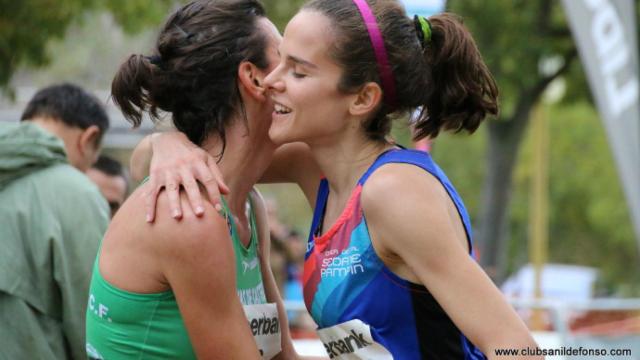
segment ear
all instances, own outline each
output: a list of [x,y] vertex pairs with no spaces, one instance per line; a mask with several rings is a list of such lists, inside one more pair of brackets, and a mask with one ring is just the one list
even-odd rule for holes
[[81,155],[85,156],[89,151],[95,151],[98,146],[98,142],[100,135],[100,131],[99,127],[95,125],[92,125],[82,131],[79,138],[78,143],[78,149]]
[[261,101],[265,101],[267,99],[265,93],[266,89],[264,86],[264,82],[265,74],[253,64],[247,61],[243,61],[239,66],[238,71],[238,78],[243,87],[247,92],[250,95]]
[[351,114],[357,116],[366,115],[371,112],[372,112],[381,104],[382,96],[382,91],[380,86],[374,82],[368,82],[356,93],[354,98],[350,105],[349,110]]

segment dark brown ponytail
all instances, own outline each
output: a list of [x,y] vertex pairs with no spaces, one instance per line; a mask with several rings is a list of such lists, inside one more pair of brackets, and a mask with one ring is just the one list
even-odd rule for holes
[[132,55],[120,68],[112,83],[112,97],[127,119],[136,126],[140,124],[143,112],[148,111],[154,121],[158,118],[158,110],[170,113],[175,127],[186,135],[193,142],[200,145],[212,134],[219,136],[225,147],[225,129],[235,114],[245,115],[244,107],[237,83],[238,65],[247,60],[263,70],[269,66],[266,55],[267,36],[258,24],[259,18],[264,17],[264,10],[259,0],[198,0],[183,6],[170,16],[159,34],[153,56]]
[[131,55],[120,67],[115,76],[112,82],[112,98],[114,102],[121,110],[124,116],[132,122],[135,127],[141,124],[143,112],[149,110],[154,106],[148,95],[150,88],[150,80],[152,76],[151,64],[148,59],[141,55]]
[[430,41],[426,41],[424,53],[427,66],[430,70],[431,83],[424,85],[432,88],[422,111],[415,123],[416,134],[414,138],[433,137],[437,136],[440,130],[451,130],[457,132],[464,130],[473,133],[487,115],[497,115],[498,111],[497,97],[498,93],[498,88],[491,74],[483,61],[480,53],[471,35],[456,15],[446,13],[429,17],[432,33]]

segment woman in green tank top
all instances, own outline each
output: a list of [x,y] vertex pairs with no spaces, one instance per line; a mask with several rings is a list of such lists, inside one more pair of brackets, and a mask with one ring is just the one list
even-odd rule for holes
[[[133,55],[120,67],[112,83],[112,97],[127,119],[137,126],[146,111],[154,120],[159,118],[158,110],[169,113],[179,133],[204,149],[217,159],[217,166],[228,185],[218,185],[229,195],[221,202],[215,180],[204,179],[203,184],[216,198],[192,208],[187,205],[190,195],[182,191],[176,197],[163,192],[158,196],[158,216],[153,223],[144,220],[145,205],[143,194],[156,188],[153,183],[144,184],[133,193],[116,214],[104,238],[94,266],[87,311],[87,355],[96,359],[269,359],[279,353],[286,358],[295,357],[282,304],[269,268],[269,238],[263,201],[252,188],[271,161],[275,148],[267,136],[274,104],[265,95],[263,80],[278,62],[277,53],[281,35],[266,17],[258,0],[215,0],[193,2],[182,7],[169,17],[159,34],[153,54],[149,56]],[[183,210],[178,221],[164,215],[181,204]],[[182,168],[192,170],[188,162]]]

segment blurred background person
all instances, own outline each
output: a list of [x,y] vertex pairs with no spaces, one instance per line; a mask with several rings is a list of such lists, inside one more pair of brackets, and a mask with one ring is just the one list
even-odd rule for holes
[[112,218],[125,200],[129,190],[128,186],[129,182],[129,177],[121,163],[113,158],[106,155],[100,155],[92,167],[87,170],[86,174],[97,186],[109,205]]
[[0,350],[5,359],[85,359],[84,318],[91,270],[100,241],[107,227],[108,217],[107,205],[97,188],[83,173],[95,162],[103,135],[109,126],[109,119],[99,100],[76,85],[64,84],[47,87],[37,92],[25,108],[20,124],[0,122],[0,248]]
[[268,220],[271,243],[270,264],[279,291],[283,296],[286,301],[285,291],[285,284],[287,281],[287,271],[289,255],[288,254],[285,240],[291,231],[290,227],[281,221],[278,211],[278,201],[274,198],[268,197],[264,199]]
[[[279,211],[280,206],[278,200],[272,197],[266,197],[265,201],[271,240],[270,265],[279,290],[284,300],[292,304],[297,303],[302,304],[303,299],[302,284],[302,278],[307,242],[291,224],[282,220]],[[295,339],[315,337],[315,330],[317,326],[303,306],[287,311],[292,337]]]
[[[303,296],[303,281],[304,260],[307,248],[307,242],[296,229],[292,229],[283,241],[283,244],[286,256],[286,280],[284,284],[283,298],[287,301],[302,303],[304,299]],[[307,311],[289,311],[288,316],[291,329],[292,337],[297,338],[307,338],[314,337],[317,326]]]

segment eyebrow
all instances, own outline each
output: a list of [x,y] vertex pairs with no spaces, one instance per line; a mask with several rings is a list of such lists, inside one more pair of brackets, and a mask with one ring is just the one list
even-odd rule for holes
[[288,61],[291,61],[295,63],[310,67],[316,69],[317,67],[318,66],[314,64],[305,60],[299,58],[291,55],[288,55],[287,58]]

